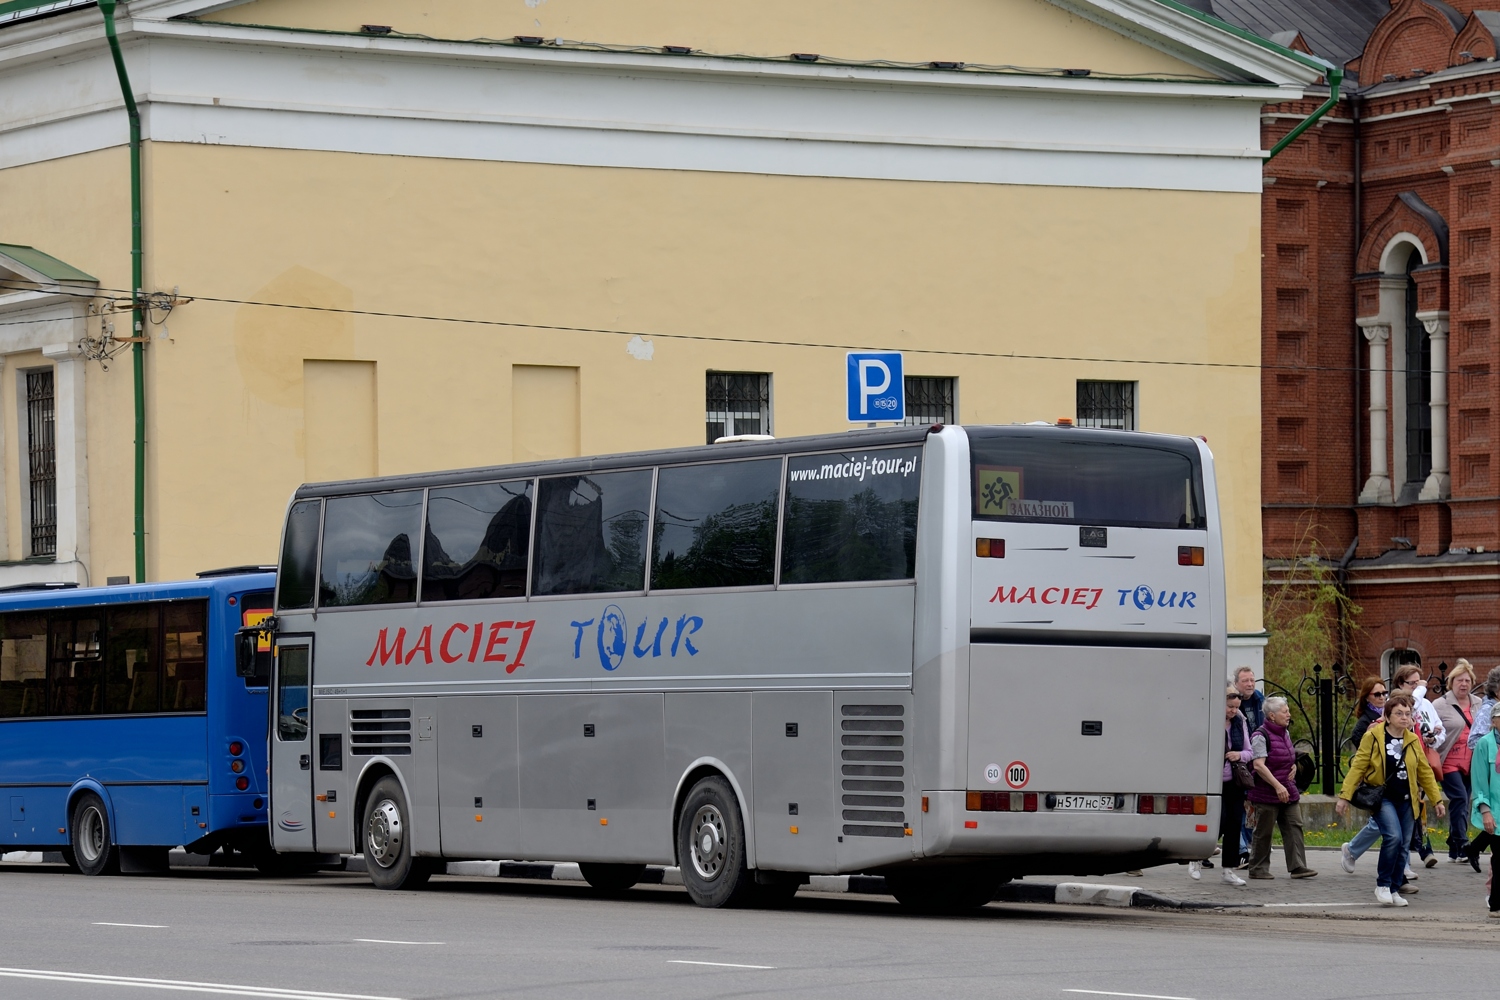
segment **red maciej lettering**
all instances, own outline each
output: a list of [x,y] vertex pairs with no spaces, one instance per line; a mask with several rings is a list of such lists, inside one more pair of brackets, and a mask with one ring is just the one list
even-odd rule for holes
[[[444,663],[455,663],[465,659],[470,663],[506,663],[506,673],[513,673],[524,665],[524,657],[535,627],[535,620],[521,621],[502,620],[490,623],[454,623],[443,632],[437,644],[437,657]],[[425,625],[416,634],[415,641],[408,646],[408,630],[404,627],[396,627],[393,639],[390,628],[380,628],[366,665],[411,665],[419,659],[426,664],[433,664],[433,625]],[[462,650],[462,640],[455,637],[470,636],[467,656]]]
[[999,586],[988,600],[988,603],[1019,603],[1078,606],[1090,611],[1097,605],[1103,593],[1103,588],[1083,587],[1047,587],[1042,589],[1039,598],[1036,586],[1028,587],[1023,591],[1018,587]]

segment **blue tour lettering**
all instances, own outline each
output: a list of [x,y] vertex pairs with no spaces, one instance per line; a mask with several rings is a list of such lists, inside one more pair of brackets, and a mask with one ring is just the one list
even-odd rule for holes
[[591,618],[583,622],[575,621],[570,622],[570,625],[576,629],[574,651],[574,659],[580,658],[581,654],[581,642],[584,628],[594,624],[595,619]]

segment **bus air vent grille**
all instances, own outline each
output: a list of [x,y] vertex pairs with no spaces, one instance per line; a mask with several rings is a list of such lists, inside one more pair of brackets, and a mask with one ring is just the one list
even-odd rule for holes
[[353,709],[350,714],[350,753],[356,756],[391,755],[402,756],[411,754],[411,734],[410,711],[405,709]]
[[844,836],[901,838],[906,836],[905,799],[904,707],[900,705],[845,705],[841,707],[842,815]]

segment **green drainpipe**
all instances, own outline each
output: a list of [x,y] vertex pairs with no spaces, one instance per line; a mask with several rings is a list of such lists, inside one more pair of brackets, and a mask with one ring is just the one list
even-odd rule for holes
[[146,574],[145,539],[145,425],[143,337],[144,333],[142,292],[143,282],[142,196],[141,183],[141,131],[140,116],[117,37],[114,17],[117,0],[97,0],[103,17],[106,35],[121,88],[129,120],[129,144],[132,227],[132,360],[134,395],[134,546],[136,582],[144,582]]
[[1340,87],[1343,77],[1343,71],[1337,67],[1329,67],[1327,74],[1330,90],[1329,96],[1325,103],[1295,127],[1285,136],[1273,146],[1266,158],[1267,161],[1281,152],[1336,105],[1340,97]]

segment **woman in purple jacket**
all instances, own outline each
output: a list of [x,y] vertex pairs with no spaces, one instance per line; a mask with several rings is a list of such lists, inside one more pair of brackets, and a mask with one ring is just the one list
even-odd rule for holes
[[1294,779],[1296,752],[1289,733],[1291,714],[1286,698],[1272,695],[1265,700],[1266,723],[1252,735],[1253,762],[1257,780],[1246,796],[1255,809],[1256,821],[1249,865],[1249,878],[1254,879],[1271,879],[1270,862],[1273,828],[1280,827],[1287,868],[1292,879],[1312,878],[1319,874],[1306,866],[1302,819],[1299,807],[1300,792]]

